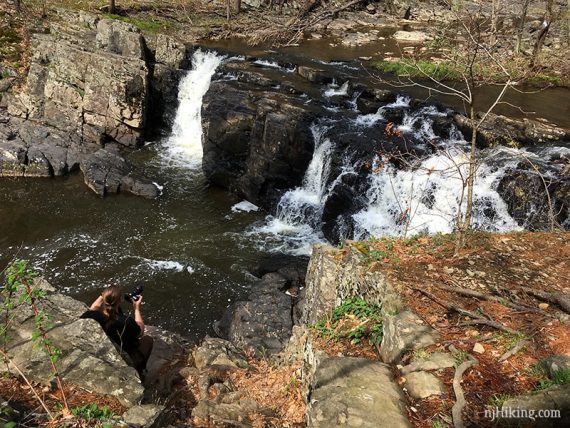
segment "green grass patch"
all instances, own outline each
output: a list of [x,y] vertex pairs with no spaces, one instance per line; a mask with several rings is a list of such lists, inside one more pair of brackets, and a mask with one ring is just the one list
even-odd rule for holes
[[170,27],[170,23],[166,21],[159,20],[153,19],[142,19],[132,18],[114,14],[105,14],[104,17],[109,19],[113,19],[128,23],[136,27],[142,31],[155,32],[166,30]]
[[565,82],[561,76],[544,73],[538,73],[533,76],[529,78],[529,82],[535,84],[545,84],[559,86],[563,86]]
[[436,63],[424,60],[420,60],[416,62],[409,61],[409,60],[402,59],[398,61],[390,61],[380,60],[371,62],[371,66],[382,72],[413,77],[424,77],[428,76],[438,80],[455,80],[460,78],[460,74],[456,71],[451,63],[445,62]]
[[317,334],[324,339],[338,341],[342,339],[348,339],[353,344],[361,344],[367,341],[371,345],[379,345],[382,340],[383,327],[381,310],[380,306],[369,302],[358,297],[344,300],[333,312],[329,319],[318,321],[313,327]]
[[549,388],[553,386],[569,384],[570,382],[570,369],[561,369],[552,373],[550,379],[544,380],[544,379],[539,381],[539,385],[537,387],[538,390],[541,390]]

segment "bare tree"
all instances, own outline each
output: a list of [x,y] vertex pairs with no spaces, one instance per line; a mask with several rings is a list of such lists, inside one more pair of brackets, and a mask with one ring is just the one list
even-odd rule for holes
[[[453,45],[449,53],[443,54],[446,65],[458,78],[459,82],[451,82],[445,73],[426,69],[425,62],[421,62],[416,55],[411,58],[411,64],[415,70],[415,74],[421,78],[406,76],[399,76],[397,86],[406,87],[414,86],[426,89],[430,92],[459,98],[464,104],[471,133],[466,164],[467,170],[464,176],[463,169],[459,169],[463,184],[459,196],[456,223],[456,250],[461,249],[465,244],[465,237],[471,226],[473,214],[474,186],[478,165],[477,156],[477,138],[478,132],[483,123],[488,119],[489,115],[502,100],[507,90],[515,84],[514,79],[501,61],[496,51],[490,46],[482,29],[481,13],[471,13],[466,9],[454,12],[457,26],[459,31],[454,31],[455,37],[449,41]],[[485,78],[478,70],[492,65],[503,77],[504,83],[500,84],[499,92],[495,98],[480,116],[476,111],[476,88],[493,82]]]
[[537,63],[538,56],[541,50],[549,31],[554,18],[553,10],[553,6],[554,0],[546,0],[546,6],[542,24],[537,36],[537,38],[533,50],[530,63],[530,67],[534,67]]
[[522,48],[522,40],[524,33],[524,28],[528,11],[529,6],[532,0],[523,0],[521,7],[521,12],[519,18],[519,26],[517,32],[516,44],[515,51],[516,53],[520,53]]

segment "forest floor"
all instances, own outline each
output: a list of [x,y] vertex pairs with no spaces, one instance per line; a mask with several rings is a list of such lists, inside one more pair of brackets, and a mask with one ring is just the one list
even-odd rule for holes
[[[479,363],[465,372],[462,385],[467,403],[463,416],[468,425],[491,426],[490,421],[484,419],[484,410],[490,406],[499,406],[508,398],[547,387],[552,384],[537,365],[540,360],[553,355],[564,355],[570,357],[570,319],[567,305],[565,310],[553,301],[562,296],[562,304],[570,305],[570,232],[518,232],[505,234],[475,234],[470,237],[467,247],[454,256],[455,245],[453,235],[415,237],[405,240],[381,239],[356,244],[372,270],[384,272],[392,283],[402,291],[409,307],[440,334],[440,342],[417,353],[410,352],[408,358],[426,358],[431,352],[446,351],[452,344],[458,351],[458,355],[474,357]],[[455,401],[452,385],[455,369],[450,368],[434,372],[446,387],[446,394],[421,400],[409,400],[409,417],[415,427],[445,426],[450,422],[451,408]],[[476,318],[459,314],[460,309],[470,311]],[[499,328],[486,325],[487,321],[495,322]],[[402,385],[406,379],[400,378]]]

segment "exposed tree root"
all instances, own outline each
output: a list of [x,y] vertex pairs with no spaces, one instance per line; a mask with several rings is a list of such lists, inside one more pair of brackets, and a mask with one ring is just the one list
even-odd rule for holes
[[526,292],[544,301],[555,304],[567,313],[570,314],[570,298],[561,292],[551,293],[522,286],[520,288]]
[[466,404],[463,390],[461,384],[462,377],[465,371],[479,362],[471,356],[469,356],[469,359],[460,364],[456,369],[453,381],[453,387],[456,398],[456,401],[452,408],[452,416],[454,428],[463,428],[464,424],[462,418],[462,411]]
[[485,325],[516,335],[520,335],[520,332],[512,329],[499,322],[495,321],[491,317],[487,315],[486,318],[466,309],[453,305],[442,300],[425,290],[413,287],[411,288],[423,294],[441,306],[453,312],[472,318],[472,321],[463,322],[462,325],[471,325],[476,324],[481,325]]

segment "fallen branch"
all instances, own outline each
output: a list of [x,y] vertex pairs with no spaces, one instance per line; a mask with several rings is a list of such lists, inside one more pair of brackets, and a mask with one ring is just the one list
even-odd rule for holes
[[436,303],[450,311],[455,312],[473,319],[473,321],[468,321],[461,324],[466,325],[470,325],[474,324],[485,325],[513,334],[518,335],[521,333],[510,328],[499,322],[495,321],[489,317],[490,318],[484,318],[473,312],[457,306],[451,304],[443,301],[431,293],[425,290],[414,287],[411,288],[418,291],[426,296],[432,300]]
[[526,292],[544,301],[558,305],[562,309],[567,313],[570,314],[570,298],[561,292],[552,293],[534,289],[524,286],[519,287]]
[[529,342],[525,340],[521,340],[510,350],[505,353],[500,357],[498,361],[501,362],[505,361],[509,358],[517,353],[523,348],[527,345],[529,344]]
[[459,294],[471,297],[475,297],[482,300],[492,301],[522,312],[527,312],[544,313],[537,309],[523,305],[518,304],[508,301],[503,298],[491,295],[488,295],[481,293],[468,289],[461,287],[453,282],[454,286],[449,286],[441,284],[436,284],[439,288]]
[[456,401],[452,408],[452,416],[454,428],[463,428],[464,424],[462,418],[462,411],[466,404],[463,390],[461,384],[462,377],[465,371],[479,362],[471,356],[469,356],[469,359],[465,361],[457,367],[454,377],[453,382],[453,389],[456,397]]

